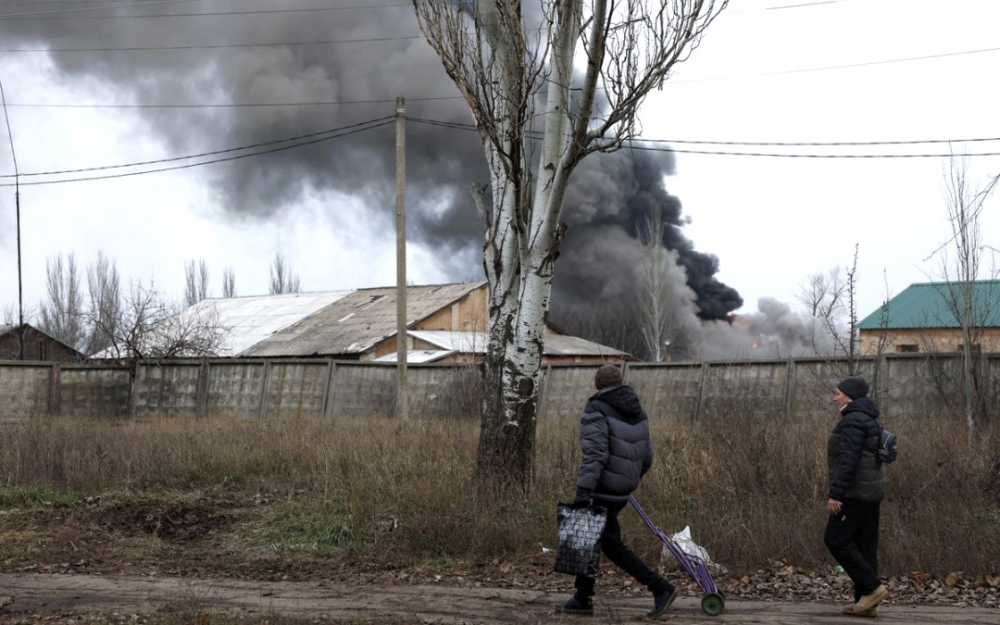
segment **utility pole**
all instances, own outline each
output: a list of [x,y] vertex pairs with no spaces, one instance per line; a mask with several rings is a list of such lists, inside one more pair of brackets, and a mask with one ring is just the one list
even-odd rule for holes
[[19,172],[12,134],[10,128],[5,95],[1,81],[0,84],[0,100],[2,100],[3,109],[15,173],[16,234],[17,244],[18,290],[18,347],[17,360],[24,360],[25,351],[24,346],[25,331],[23,309],[23,294],[22,271],[20,215]]
[[405,168],[405,99],[399,96],[396,100],[396,177],[397,193],[396,216],[397,244],[397,372],[398,385],[397,398],[397,417],[403,421],[408,420],[407,359],[407,345],[406,262],[406,202],[405,185],[406,181]]

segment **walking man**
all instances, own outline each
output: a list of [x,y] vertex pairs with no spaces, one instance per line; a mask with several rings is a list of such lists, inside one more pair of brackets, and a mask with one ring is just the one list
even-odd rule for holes
[[833,400],[840,410],[841,418],[831,433],[828,442],[829,491],[828,506],[829,518],[824,538],[827,548],[854,583],[854,603],[843,607],[842,613],[858,616],[876,617],[876,607],[889,593],[878,577],[878,545],[880,502],[885,498],[881,465],[876,458],[882,428],[878,424],[879,409],[868,396],[869,386],[862,377],[848,377],[839,383]]
[[[587,507],[592,503],[607,508],[607,521],[600,543],[602,552],[614,563],[651,591],[654,598],[654,607],[646,616],[656,618],[663,614],[679,594],[679,590],[652,569],[623,542],[618,517],[654,460],[647,417],[634,390],[622,384],[622,376],[618,366],[606,365],[598,370],[594,383],[598,392],[588,400],[581,422],[580,430],[582,460],[578,475],[574,507]],[[576,593],[571,599],[555,606],[558,613],[592,615],[594,610],[592,601],[596,579],[578,575],[575,583]]]

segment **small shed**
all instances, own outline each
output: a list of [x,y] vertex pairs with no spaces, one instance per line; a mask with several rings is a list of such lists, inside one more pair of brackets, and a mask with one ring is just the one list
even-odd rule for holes
[[0,360],[14,360],[18,358],[21,329],[23,328],[24,338],[24,350],[22,360],[59,362],[64,363],[82,362],[86,358],[82,353],[29,324],[22,326],[10,324],[0,326]]

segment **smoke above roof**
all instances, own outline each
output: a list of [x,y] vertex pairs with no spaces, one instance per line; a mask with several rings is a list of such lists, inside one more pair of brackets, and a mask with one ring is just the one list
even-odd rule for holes
[[[459,95],[431,48],[420,38],[321,45],[128,52],[49,53],[55,68],[70,84],[99,84],[118,101],[138,104],[299,102],[391,100],[363,105],[185,109],[140,109],[148,133],[164,142],[170,153],[179,154],[258,143],[335,128],[393,114],[395,94],[408,96],[407,114],[466,124],[472,120],[462,99],[419,100]],[[574,174],[562,217],[569,227],[556,272],[555,297],[571,302],[614,292],[618,285],[633,281],[636,227],[649,211],[662,211],[666,225],[663,243],[676,257],[678,288],[695,294],[689,310],[703,320],[724,320],[743,303],[736,290],[718,281],[719,259],[696,249],[682,230],[687,221],[678,198],[667,193],[665,178],[676,171],[673,153],[623,151],[589,157]],[[0,21],[0,37],[11,47],[59,49],[66,48],[211,45],[375,39],[419,35],[412,11],[399,7],[305,13],[147,19],[75,19],[127,14],[300,9],[306,6],[294,0],[244,0],[237,7],[225,0],[205,0],[199,3],[67,13],[64,19]],[[394,131],[390,126],[282,153],[196,169],[230,217],[278,221],[309,196],[335,191],[362,199],[374,228],[390,228],[394,204]],[[438,252],[439,263],[458,281],[481,275],[482,230],[470,196],[470,183],[488,181],[481,143],[475,133],[410,123],[407,128],[408,196],[412,239]]]

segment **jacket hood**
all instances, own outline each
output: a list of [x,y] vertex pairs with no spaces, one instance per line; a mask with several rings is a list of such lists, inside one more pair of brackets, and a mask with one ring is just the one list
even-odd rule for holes
[[639,421],[646,417],[638,397],[634,390],[627,386],[613,386],[601,390],[591,397],[592,400],[599,400],[606,403],[616,410],[623,419],[630,421]]
[[872,399],[868,397],[863,397],[854,400],[843,409],[842,414],[845,415],[854,412],[865,414],[876,420],[880,417],[880,411]]

